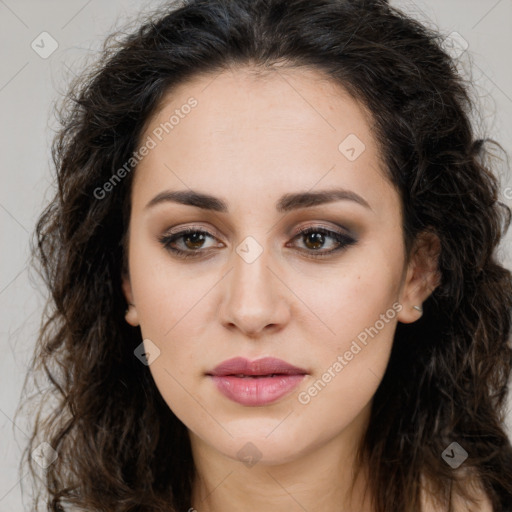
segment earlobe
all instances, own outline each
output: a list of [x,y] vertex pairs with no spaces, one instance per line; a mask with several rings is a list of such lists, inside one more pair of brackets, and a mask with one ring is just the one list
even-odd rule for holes
[[126,310],[125,315],[125,319],[128,324],[135,327],[139,325],[138,316],[136,309],[134,304],[130,304]]
[[439,258],[441,247],[439,237],[431,231],[425,230],[417,238],[413,247],[404,283],[402,287],[400,303],[404,306],[397,318],[401,323],[411,323],[419,319],[423,313],[423,303],[440,284],[440,273],[438,267]]
[[130,278],[125,274],[122,278],[122,287],[123,293],[126,299],[128,304],[127,308],[125,312],[125,319],[127,323],[135,327],[139,325],[138,315],[134,301],[131,286]]

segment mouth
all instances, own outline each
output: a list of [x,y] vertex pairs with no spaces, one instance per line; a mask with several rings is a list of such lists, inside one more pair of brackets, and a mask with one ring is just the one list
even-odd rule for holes
[[256,378],[273,377],[290,375],[292,374],[275,373],[271,374],[254,375],[238,374],[230,374],[222,375],[228,377],[247,378],[258,379]]
[[303,379],[308,373],[305,369],[297,367],[279,359],[271,358],[264,358],[251,362],[244,358],[238,357],[223,362],[210,372],[205,374],[212,379],[220,393],[231,400],[245,406],[263,406],[275,402],[291,392]]
[[290,375],[304,375],[308,373],[306,369],[300,368],[280,359],[269,357],[262,358],[251,362],[247,359],[242,357],[236,357],[225,361],[218,365],[210,372],[206,375],[221,376],[233,376],[242,378],[246,377],[250,378],[283,376]]

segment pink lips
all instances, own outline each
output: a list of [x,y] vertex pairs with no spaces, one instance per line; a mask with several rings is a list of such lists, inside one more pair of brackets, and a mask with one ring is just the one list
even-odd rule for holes
[[256,360],[252,362],[242,357],[236,357],[223,362],[206,375],[212,378],[219,391],[228,398],[243,405],[252,406],[259,406],[274,402],[294,389],[308,372],[304,369],[293,366],[279,359],[268,357]]

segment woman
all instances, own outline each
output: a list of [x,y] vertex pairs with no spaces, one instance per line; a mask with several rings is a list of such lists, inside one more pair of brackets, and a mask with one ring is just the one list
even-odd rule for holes
[[496,259],[495,250],[510,222],[510,211],[501,201],[483,141],[476,138],[467,116],[472,104],[451,58],[442,50],[442,37],[381,1],[305,0],[193,0],[182,6],[168,6],[120,41],[106,44],[102,62],[76,82],[53,149],[59,190],[37,225],[38,254],[53,303],[42,332],[32,366],[48,376],[58,407],[37,420],[26,458],[34,471],[33,452],[43,447],[48,509],[128,511],[334,510],[374,512],[512,510],[512,448],[504,429],[503,416],[512,357],[509,343],[512,276]]

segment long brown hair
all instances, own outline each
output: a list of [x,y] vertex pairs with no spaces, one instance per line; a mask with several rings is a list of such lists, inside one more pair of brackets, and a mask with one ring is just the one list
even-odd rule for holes
[[141,340],[140,332],[124,322],[126,303],[121,290],[121,275],[125,253],[124,242],[130,208],[130,189],[135,168],[129,170],[105,194],[97,192],[127,162],[137,148],[146,122],[172,87],[200,73],[217,73],[240,65],[270,72],[276,64],[317,70],[345,88],[369,109],[390,181],[396,186],[402,201],[404,239],[408,252],[418,232],[428,228],[437,234],[441,242],[439,265],[441,284],[424,304],[424,317],[412,324],[398,324],[388,369],[374,397],[370,422],[359,455],[371,468],[369,486],[376,512],[418,512],[421,476],[426,475],[447,507],[458,474],[443,459],[442,452],[455,441],[470,455],[465,463],[480,479],[496,511],[512,510],[512,447],[504,429],[504,408],[512,366],[510,339],[512,300],[512,275],[497,260],[496,249],[511,220],[511,210],[500,201],[499,188],[485,140],[477,138],[468,116],[474,105],[451,57],[442,49],[442,35],[379,0],[191,0],[180,6],[169,4],[141,21],[132,33],[108,37],[99,60],[72,84],[60,111],[61,128],[52,145],[58,191],[38,221],[33,252],[50,294],[30,373],[44,376],[49,387],[38,399],[41,408],[53,398],[53,408],[37,416],[25,458],[35,479],[39,473],[30,454],[44,440],[59,455],[43,472],[48,511],[62,511],[66,503],[88,511],[179,511],[189,509],[194,467],[187,431],[160,396],[148,368],[133,355]]

